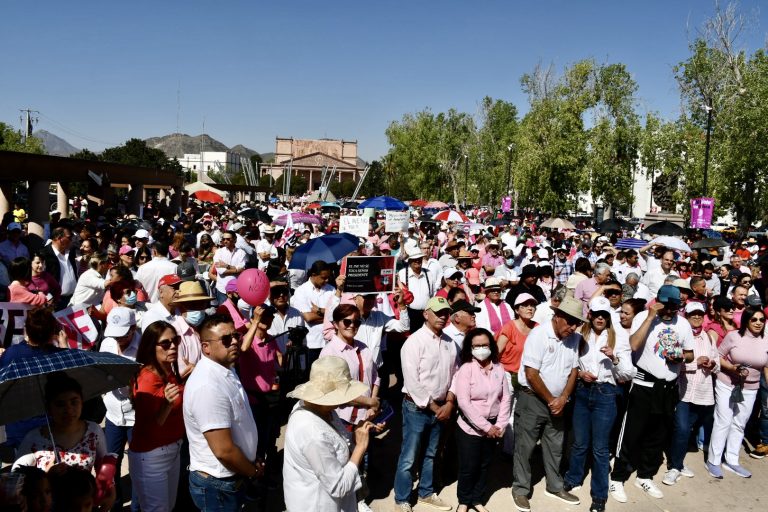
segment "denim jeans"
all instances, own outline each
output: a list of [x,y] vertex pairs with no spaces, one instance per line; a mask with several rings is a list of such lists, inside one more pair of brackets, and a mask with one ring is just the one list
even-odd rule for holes
[[[116,426],[106,418],[104,431],[106,439],[108,453],[113,453],[117,455],[117,460],[115,478],[117,499],[116,500],[114,510],[122,510],[122,505],[125,500],[122,491],[122,485],[120,484],[121,476],[121,466],[124,456],[126,443],[131,441],[132,435],[132,426]],[[139,511],[138,500],[131,500],[132,505],[130,510]]]
[[412,469],[416,463],[416,457],[421,452],[422,442],[426,440],[426,445],[420,473],[418,492],[419,497],[426,497],[435,492],[433,486],[434,462],[443,426],[431,411],[418,409],[412,401],[404,399],[402,405],[403,426],[401,450],[397,465],[394,486],[396,503],[404,503],[409,502],[413,481]]
[[240,510],[245,500],[245,486],[242,478],[232,478],[222,479],[209,476],[205,477],[196,471],[190,471],[189,481],[190,493],[195,506],[206,512],[235,512]]
[[760,416],[758,422],[760,441],[763,444],[768,444],[768,384],[765,378],[765,374],[761,371],[760,385],[758,397],[760,404]]
[[616,415],[617,408],[616,404],[617,390],[615,385],[607,383],[586,384],[580,381],[576,388],[572,420],[573,424],[574,442],[571,451],[569,468],[563,480],[574,487],[582,484],[585,474],[585,466],[588,456],[590,443],[592,447],[591,495],[593,499],[607,499],[610,467],[610,446],[611,432]]
[[698,438],[698,425],[704,428],[706,443],[711,433],[713,423],[714,405],[707,406],[694,404],[689,402],[680,401],[676,406],[674,428],[667,467],[670,469],[682,470],[692,429],[696,428]]

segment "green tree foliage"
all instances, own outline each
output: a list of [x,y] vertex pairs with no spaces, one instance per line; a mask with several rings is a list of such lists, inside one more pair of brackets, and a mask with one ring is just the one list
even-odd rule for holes
[[45,150],[41,140],[34,137],[27,137],[25,140],[18,131],[13,129],[10,125],[0,122],[0,150],[39,154],[45,154]]
[[481,103],[481,117],[476,150],[474,152],[478,178],[473,180],[477,185],[479,202],[486,204],[498,204],[502,196],[506,195],[511,181],[508,177],[511,156],[518,131],[518,111],[514,104],[486,96]]
[[149,147],[144,140],[136,138],[132,138],[123,145],[105,149],[99,157],[102,161],[142,167],[166,170],[183,176],[182,168],[177,159],[169,160],[163,151],[159,149]]
[[[358,197],[374,197],[382,195],[390,195],[388,186],[389,184],[384,166],[381,161],[372,161],[366,178],[359,192]],[[411,196],[403,196],[407,197]]]
[[70,154],[70,158],[83,160],[94,161],[100,161],[100,155],[93,152],[87,149],[83,149],[71,155]]

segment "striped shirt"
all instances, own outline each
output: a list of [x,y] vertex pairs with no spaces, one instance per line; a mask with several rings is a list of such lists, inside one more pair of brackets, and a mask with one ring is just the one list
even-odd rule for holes
[[[684,369],[680,373],[678,381],[680,400],[698,405],[714,405],[713,375],[720,371],[720,356],[715,345],[711,341],[708,334],[703,330],[698,334],[694,334],[694,360],[690,363],[686,363]],[[696,360],[702,356],[706,356],[715,361],[715,366],[711,369],[699,368]]]

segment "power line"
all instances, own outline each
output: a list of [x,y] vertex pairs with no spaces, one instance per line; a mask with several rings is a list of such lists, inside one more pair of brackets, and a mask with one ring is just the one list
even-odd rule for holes
[[73,129],[69,128],[61,123],[43,114],[38,112],[38,115],[56,127],[57,129],[65,132],[80,139],[108,146],[115,146],[120,145],[117,143],[93,138],[83,134]]

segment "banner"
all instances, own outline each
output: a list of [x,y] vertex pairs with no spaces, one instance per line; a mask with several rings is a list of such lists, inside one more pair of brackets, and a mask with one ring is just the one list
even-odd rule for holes
[[349,233],[361,238],[367,238],[369,230],[369,218],[364,216],[340,216],[340,222],[339,233]]
[[6,302],[0,302],[0,340],[2,343],[2,347],[7,348],[13,344],[17,344],[24,340],[24,328],[27,311],[31,309],[30,305],[26,304]]
[[690,227],[698,229],[709,229],[711,226],[714,207],[714,198],[696,198],[690,200],[691,206],[691,220]]
[[409,212],[391,211],[386,211],[385,230],[388,233],[399,233],[408,231],[409,219]]
[[505,196],[502,200],[501,208],[502,212],[507,213],[511,210],[512,203],[512,199],[511,196]]
[[344,286],[344,293],[370,294],[375,293],[386,293],[394,291],[395,281],[395,257],[389,256],[373,256],[369,257],[347,257],[342,260],[341,272],[346,278]]
[[80,304],[54,313],[54,316],[65,331],[70,348],[74,348],[86,350],[90,349],[96,341],[98,337],[98,331],[92,319],[88,314],[86,305]]

